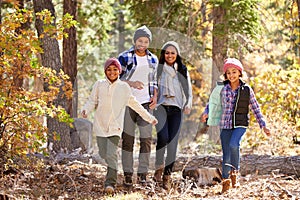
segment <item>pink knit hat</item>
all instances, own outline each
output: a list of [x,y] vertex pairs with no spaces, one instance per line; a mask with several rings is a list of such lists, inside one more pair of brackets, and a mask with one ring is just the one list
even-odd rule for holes
[[244,69],[242,64],[238,59],[234,58],[227,58],[225,61],[223,68],[224,74],[229,67],[233,67],[237,69],[238,69],[242,74]]
[[120,62],[119,63],[118,59],[114,58],[110,58],[105,62],[104,67],[104,71],[111,65],[112,65],[116,66],[119,70],[120,74],[122,72],[122,68]]

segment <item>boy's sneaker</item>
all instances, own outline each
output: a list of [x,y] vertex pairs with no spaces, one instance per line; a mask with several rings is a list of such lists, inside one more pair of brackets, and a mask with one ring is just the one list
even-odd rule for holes
[[108,195],[110,195],[114,193],[114,187],[109,185],[105,187],[105,193]]
[[131,187],[133,185],[132,176],[133,175],[125,175],[123,183],[123,185],[127,187]]

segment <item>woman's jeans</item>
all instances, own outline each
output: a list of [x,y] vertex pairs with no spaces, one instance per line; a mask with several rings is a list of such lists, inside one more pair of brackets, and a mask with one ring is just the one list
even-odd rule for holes
[[[154,116],[158,119],[158,123],[156,126],[157,136],[156,155],[156,159],[155,163],[156,169],[164,166],[164,175],[170,175],[173,169],[173,166],[175,162],[180,131],[182,118],[182,110],[175,106],[168,106],[160,105],[154,112]],[[167,149],[167,154],[164,162],[164,156]]]
[[243,136],[246,130],[246,128],[236,128],[232,129],[222,129],[220,135],[223,154],[222,169],[222,177],[225,179],[229,178],[229,174],[231,170],[239,170],[240,166],[240,144]]
[[120,137],[116,136],[106,137],[100,137],[96,136],[99,151],[99,155],[105,160],[108,166],[107,167],[107,171],[105,183],[105,187],[108,186],[115,186],[117,181],[118,160],[117,152],[119,140],[120,140]]

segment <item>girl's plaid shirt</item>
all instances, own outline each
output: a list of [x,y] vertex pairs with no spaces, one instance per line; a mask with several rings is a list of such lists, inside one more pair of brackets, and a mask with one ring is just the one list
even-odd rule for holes
[[[223,88],[221,92],[222,106],[223,110],[221,119],[220,124],[220,128],[223,129],[231,129],[236,127],[233,127],[232,114],[234,112],[236,101],[237,96],[239,88],[233,91],[228,83]],[[259,124],[260,128],[266,127],[266,123],[261,113],[259,105],[255,97],[254,92],[250,86],[248,86],[250,90],[250,98],[249,105],[256,119]]]

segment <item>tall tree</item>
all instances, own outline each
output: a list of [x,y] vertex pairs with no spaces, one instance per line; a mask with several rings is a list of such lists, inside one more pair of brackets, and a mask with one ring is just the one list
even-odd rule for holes
[[125,41],[125,37],[123,33],[124,33],[125,29],[124,10],[123,12],[123,10],[124,0],[119,0],[120,7],[118,19],[118,25],[119,37],[118,41],[119,39],[118,46],[118,52],[123,52],[125,49],[125,45],[124,47]]
[[[227,24],[225,20],[226,10],[223,6],[219,6],[217,5],[213,7],[213,21],[212,50],[212,64],[213,62],[212,71],[212,87],[210,88],[214,88],[215,85],[218,78],[222,72],[222,67],[227,54],[228,43]],[[232,0],[226,0],[225,1],[229,2]]]
[[0,23],[2,23],[2,12],[3,2],[4,1],[0,0]]
[[299,21],[300,19],[300,0],[297,0],[298,13]]
[[[74,95],[72,99],[67,99],[67,111],[73,118],[77,117],[77,112],[78,98],[76,77],[77,75],[77,49],[76,30],[75,26],[71,26],[71,27],[64,31],[69,35],[63,39],[63,70],[70,78],[73,88],[73,95]],[[64,0],[63,7],[63,13],[64,15],[68,14],[72,16],[75,21],[77,18],[77,1],[75,0]]]
[[256,39],[261,31],[260,19],[257,8],[258,2],[257,0],[242,0],[238,1],[232,0],[225,0],[221,1],[217,0],[211,0],[210,2],[213,6],[213,44],[212,51],[213,63],[213,67],[212,86],[214,86],[219,75],[223,73],[222,68],[225,58],[230,57],[235,57],[242,60],[244,53],[248,50],[248,46],[244,41]]
[[[297,25],[298,29],[300,29],[300,0],[297,0],[297,4],[298,14],[298,24]],[[298,43],[296,44],[297,46],[297,51],[298,59],[300,56],[300,44],[299,40],[300,34],[298,34]],[[300,64],[300,60],[299,58],[298,60],[298,64]],[[300,31],[300,30],[297,30],[299,31]]]
[[[15,70],[14,79],[14,85],[20,89],[24,86],[28,89],[28,82],[26,78],[27,77],[23,77],[19,75],[23,74],[19,72],[22,71],[22,67],[24,66],[17,66],[21,68],[20,70]],[[25,30],[29,28],[30,26],[30,25],[29,21],[25,21],[27,22],[20,24],[22,25],[15,30],[16,34],[21,35],[22,35],[22,30]],[[17,3],[20,10],[24,9],[24,0],[18,0]],[[25,83],[25,81],[27,82],[26,86]]]
[[[226,33],[228,29],[226,27],[227,24],[225,20],[226,10],[224,6],[216,5],[215,6],[214,4],[212,13],[213,17],[213,25],[212,46],[212,75],[211,90],[215,87],[216,83],[216,82],[219,78],[221,73],[222,73],[222,67],[225,59],[227,55],[228,41],[228,34]],[[209,127],[208,132],[210,140],[212,140],[216,142],[219,142],[219,128],[217,127]],[[225,0],[224,3],[230,3],[231,0]]]
[[[41,45],[44,51],[41,55],[42,65],[50,68],[54,70],[58,73],[62,68],[60,53],[57,39],[48,33],[45,32],[44,27],[44,23],[41,19],[37,18],[35,22],[36,30],[37,28],[38,36],[40,37]],[[70,134],[70,127],[66,123],[60,122],[56,119],[48,115],[47,120],[47,124],[49,136],[48,143],[50,150],[57,152],[63,150],[71,150],[72,148]],[[54,6],[51,0],[33,0],[34,8],[34,12],[37,13],[41,12],[45,9],[49,11],[54,20],[52,24],[55,28],[55,11]],[[56,99],[55,98],[54,103],[57,107],[61,107],[67,110],[67,100],[61,87],[60,92]],[[49,86],[44,85],[44,89],[47,91]]]
[[[257,4],[257,0],[242,0],[238,1],[230,0],[212,0],[208,3],[212,5],[213,32],[212,37],[212,76],[211,89],[213,89],[216,83],[220,79],[220,75],[224,73],[222,68],[224,61],[227,57],[236,57],[242,61],[244,50],[247,50],[247,46],[242,42],[249,39],[257,38],[255,37],[259,32],[259,20],[258,13],[256,8]],[[219,128],[215,127],[209,130],[209,134],[211,139],[215,141],[219,140]]]

